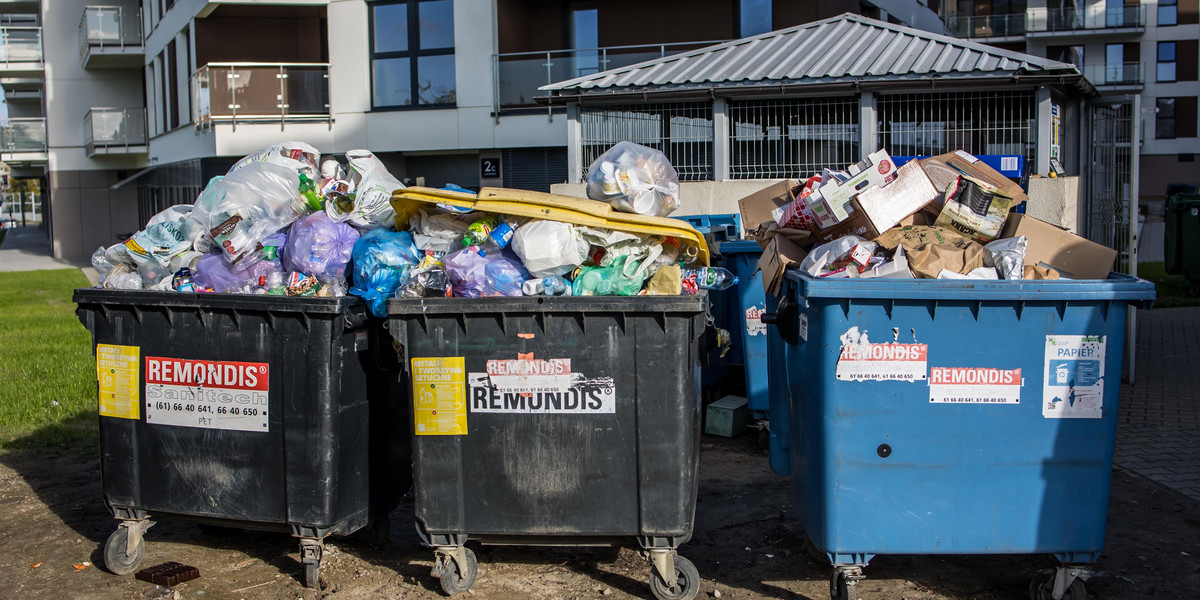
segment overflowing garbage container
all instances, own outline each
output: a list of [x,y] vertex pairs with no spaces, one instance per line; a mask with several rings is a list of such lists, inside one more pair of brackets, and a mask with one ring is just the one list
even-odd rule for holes
[[400,366],[390,337],[358,298],[300,298],[262,295],[196,294],[127,290],[77,289],[74,295],[80,320],[92,334],[99,394],[100,467],[105,502],[120,525],[103,546],[104,565],[119,576],[139,570],[145,550],[144,534],[160,517],[233,527],[286,532],[299,538],[306,586],[316,586],[325,537],[351,534],[373,524],[387,531],[387,517],[409,487],[411,471],[407,390],[398,385]]

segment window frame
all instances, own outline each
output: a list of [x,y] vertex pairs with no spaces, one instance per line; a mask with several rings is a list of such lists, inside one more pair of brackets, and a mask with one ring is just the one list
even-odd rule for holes
[[[420,22],[419,15],[420,3],[439,0],[381,0],[368,2],[369,73],[371,112],[452,109],[457,108],[457,80],[454,85],[455,97],[454,102],[431,104],[420,104],[418,95],[419,62],[421,58],[444,56],[455,57],[456,46],[422,49],[420,45]],[[409,67],[410,104],[397,104],[377,105],[374,85],[376,60],[407,59]],[[402,4],[407,12],[407,49],[398,51],[375,52],[375,8],[381,6],[393,6]],[[448,0],[453,11],[454,0]],[[455,76],[457,73],[457,65],[455,65]]]
[[[1156,48],[1156,82],[1165,83],[1173,83],[1178,81],[1177,63],[1178,55],[1178,44],[1174,41],[1158,41]],[[1166,64],[1171,64],[1173,71],[1171,79],[1162,79],[1160,68]],[[1172,59],[1168,61],[1162,59],[1163,49],[1166,44],[1170,44],[1172,48]]]
[[[1177,117],[1175,113],[1177,103],[1175,97],[1159,97],[1155,99],[1155,126],[1154,139],[1177,139],[1176,123]],[[1160,103],[1164,101],[1170,101],[1171,110],[1171,114],[1169,118],[1171,131],[1171,136],[1164,136],[1160,135],[1161,124],[1166,122],[1167,118],[1163,116],[1163,112]]]

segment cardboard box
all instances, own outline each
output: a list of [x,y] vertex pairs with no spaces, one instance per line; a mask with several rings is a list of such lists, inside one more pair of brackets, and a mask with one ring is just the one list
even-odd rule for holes
[[1107,279],[1117,256],[1117,251],[1085,239],[1070,232],[1023,214],[1011,214],[1002,233],[1001,238],[1025,236],[1027,240],[1027,251],[1024,263],[1029,266],[1044,265],[1052,267],[1065,277],[1076,279]]
[[802,248],[784,236],[777,235],[773,237],[765,248],[757,266],[762,272],[763,287],[766,293],[777,296],[780,291],[783,277],[786,270],[790,265],[798,266],[807,254]]
[[941,193],[959,175],[965,175],[985,182],[1000,189],[1004,194],[1014,199],[1014,206],[1027,201],[1028,197],[1018,184],[986,164],[976,157],[961,150],[920,160],[921,165],[937,190]]
[[786,205],[793,201],[799,188],[799,182],[792,180],[784,180],[740,199],[738,203],[744,235],[748,233],[751,237],[761,224],[773,220],[772,213],[775,209]]
[[860,212],[856,212],[847,219],[827,229],[822,230],[814,234],[813,238],[817,246],[847,235],[855,235],[871,241],[881,233],[872,227],[869,219]]
[[907,217],[921,210],[935,200],[940,194],[917,161],[910,161],[897,171],[895,180],[884,185],[870,188],[860,193],[852,201],[856,216],[860,214],[865,216],[874,230],[878,232],[886,231]]
[[725,437],[734,437],[744,432],[751,419],[746,397],[727,396],[717,401],[712,403],[706,408],[705,433]]
[[806,199],[810,208],[822,227],[829,227],[849,218],[854,210],[850,203],[855,196],[873,186],[883,185],[894,179],[897,169],[886,150],[878,150],[868,156],[865,160],[850,166],[849,170],[851,178],[844,182],[831,181],[825,184]]

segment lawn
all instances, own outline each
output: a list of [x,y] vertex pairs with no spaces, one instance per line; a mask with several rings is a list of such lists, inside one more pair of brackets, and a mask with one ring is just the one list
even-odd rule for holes
[[1149,262],[1138,264],[1138,276],[1142,278],[1155,283],[1157,298],[1154,304],[1154,308],[1166,308],[1190,306],[1200,306],[1200,297],[1190,295],[1189,290],[1192,284],[1182,276],[1166,274],[1164,262]]
[[53,446],[94,446],[97,438],[97,396],[94,362],[91,351],[91,336],[74,315],[73,288],[89,286],[88,281],[78,268],[22,272],[0,272],[0,381],[0,448],[43,448]]

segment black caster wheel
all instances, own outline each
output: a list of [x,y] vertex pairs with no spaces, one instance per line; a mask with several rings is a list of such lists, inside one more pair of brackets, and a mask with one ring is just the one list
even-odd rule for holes
[[831,600],[856,600],[856,586],[851,584],[847,571],[836,570],[830,580],[830,592]]
[[[1053,600],[1053,592],[1056,569],[1050,568],[1038,572],[1031,581],[1030,588],[1030,600]],[[1087,600],[1087,595],[1085,585],[1082,579],[1076,578],[1068,587],[1061,600]]]
[[320,563],[306,563],[304,566],[304,577],[305,575],[304,587],[309,588],[316,588],[319,584],[319,575]]
[[144,557],[145,541],[143,541],[132,554],[127,554],[127,546],[129,531],[127,527],[120,527],[110,535],[105,544],[103,554],[106,569],[115,575],[127,575],[136,572]]
[[471,549],[464,547],[463,552],[465,556],[465,564],[458,564],[453,555],[447,554],[445,568],[440,577],[440,584],[444,592],[451,596],[465,592],[470,589],[476,579],[478,573],[477,558]]
[[657,600],[690,600],[698,594],[700,580],[698,571],[690,560],[682,556],[677,555],[673,558],[676,574],[676,586],[670,587],[656,570],[651,566],[650,583],[651,591]]

